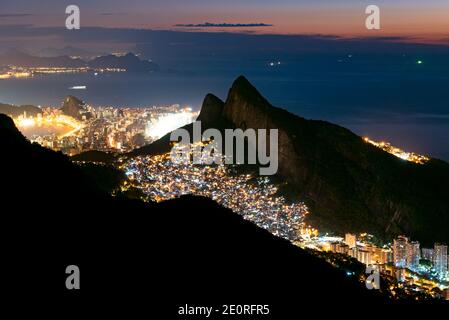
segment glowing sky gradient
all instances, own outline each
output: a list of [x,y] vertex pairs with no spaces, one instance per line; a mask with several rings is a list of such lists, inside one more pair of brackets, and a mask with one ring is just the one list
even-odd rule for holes
[[[14,1],[0,1],[0,25],[11,24],[32,24],[36,26],[63,26],[65,18],[64,12],[67,5],[76,4],[81,8],[82,18],[82,26],[92,26],[128,28],[175,29],[174,24],[194,24],[207,22],[218,23],[256,23],[261,22],[275,25],[271,27],[230,29],[226,27],[226,31],[291,34],[330,34],[344,36],[400,36],[417,37],[424,41],[449,38],[449,0],[378,0],[374,1],[354,0],[232,0],[223,1],[219,0],[99,0],[95,1],[87,0],[62,1],[58,0],[16,0]],[[377,4],[381,9],[381,31],[367,31],[364,25],[365,17],[364,8],[370,4]],[[7,17],[8,14],[22,14],[25,13],[31,15]]]

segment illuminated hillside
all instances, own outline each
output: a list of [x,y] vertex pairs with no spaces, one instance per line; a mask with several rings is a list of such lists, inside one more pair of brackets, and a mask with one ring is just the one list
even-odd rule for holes
[[411,152],[407,152],[397,147],[393,146],[389,143],[384,141],[378,142],[371,140],[367,137],[364,137],[364,141],[373,145],[397,157],[407,161],[413,162],[419,164],[423,164],[430,160],[427,156],[422,155]]

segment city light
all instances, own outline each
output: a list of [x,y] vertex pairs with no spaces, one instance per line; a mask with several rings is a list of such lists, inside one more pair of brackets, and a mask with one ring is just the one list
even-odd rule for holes
[[14,120],[19,130],[32,141],[57,151],[72,155],[78,154],[85,151],[94,150],[110,152],[126,152],[154,141],[167,133],[196,119],[198,113],[187,107],[182,108],[178,105],[138,108],[95,107],[87,105],[81,120],[66,115],[58,108],[48,107],[42,108],[42,114],[32,117],[25,114],[18,116]]
[[179,111],[181,112],[174,113],[164,114],[151,121],[150,122],[145,132],[146,136],[154,139],[158,139],[170,132],[185,125],[193,122],[198,114],[192,112],[191,108],[185,108]]
[[298,240],[302,231],[307,229],[312,233],[312,228],[308,229],[304,219],[308,213],[308,208],[303,202],[288,203],[284,197],[277,195],[278,188],[266,177],[262,178],[247,174],[240,174],[234,171],[234,167],[223,165],[195,165],[190,163],[182,164],[173,164],[170,159],[170,153],[156,156],[146,156],[130,159],[124,162],[121,167],[135,187],[141,189],[151,200],[159,202],[189,194],[204,196],[212,199],[277,236],[293,241]]
[[34,126],[36,122],[35,121],[33,118],[22,118],[16,122],[16,124],[19,128],[24,127],[29,127]]
[[430,160],[430,158],[426,156],[418,154],[411,152],[407,152],[397,147],[392,146],[390,143],[382,141],[381,142],[377,142],[372,140],[368,137],[364,137],[363,139],[364,141],[373,145],[397,157],[407,161],[413,162],[419,164],[423,164]]

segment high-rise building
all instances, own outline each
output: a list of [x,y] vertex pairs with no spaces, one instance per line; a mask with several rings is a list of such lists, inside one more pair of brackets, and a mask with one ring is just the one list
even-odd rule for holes
[[382,257],[382,248],[371,245],[367,245],[363,248],[366,250],[371,252],[371,255],[372,263],[381,264],[383,264],[384,263]]
[[448,270],[447,245],[438,243],[434,243],[434,268],[437,273],[440,277],[445,277]]
[[380,263],[383,264],[387,264],[393,262],[393,254],[391,250],[389,249],[383,249],[381,250],[380,259]]
[[329,246],[330,251],[337,253],[346,254],[346,256],[349,252],[349,246],[343,243],[337,242],[333,242],[331,243],[330,244],[330,248]]
[[330,251],[333,252],[337,252],[338,242],[334,242],[330,243]]
[[357,259],[357,254],[358,250],[357,245],[356,247],[350,248],[348,252],[348,255],[356,259]]
[[408,238],[404,236],[400,236],[396,239],[394,239],[393,250],[393,255],[394,265],[401,268],[405,268],[407,264],[407,250]]
[[372,252],[372,262],[378,264],[386,264],[392,261],[392,258],[390,258],[391,252],[391,250],[373,246],[368,246],[364,248]]
[[407,244],[407,267],[411,269],[416,269],[419,265],[419,261],[421,257],[420,254],[420,243],[416,241],[413,241]]
[[425,259],[431,261],[433,264],[434,256],[434,250],[431,248],[422,248],[421,251],[421,255],[422,259]]
[[398,282],[404,282],[405,280],[406,272],[405,274],[405,269],[403,268],[397,268],[395,272],[396,278]]
[[364,264],[368,265],[372,263],[371,259],[372,255],[371,251],[364,249],[359,249],[357,252],[357,260]]
[[341,242],[337,248],[337,252],[343,254],[348,255],[349,251],[349,246],[347,244],[343,244]]
[[356,247],[356,235],[348,233],[345,236],[345,243],[350,247],[348,248],[352,248]]

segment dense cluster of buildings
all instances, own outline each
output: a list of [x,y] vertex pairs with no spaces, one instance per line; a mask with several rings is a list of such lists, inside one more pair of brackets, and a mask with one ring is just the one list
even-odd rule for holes
[[374,264],[378,264],[378,265],[391,263],[393,260],[393,252],[391,248],[386,247],[381,247],[374,245],[370,240],[369,242],[370,235],[366,234],[362,234],[358,237],[354,234],[347,233],[344,238],[340,237],[319,236],[314,238],[307,237],[306,239],[303,237],[304,242],[299,245],[322,251],[330,251],[336,253],[344,254],[350,256],[367,265]]
[[414,272],[428,274],[442,280],[447,279],[448,275],[448,250],[447,245],[439,243],[435,243],[433,248],[424,248],[420,249],[420,243],[416,241],[410,241],[406,236],[400,236],[393,241],[393,252],[394,253],[393,260],[395,266],[399,268],[406,268]]
[[250,175],[233,172],[231,167],[223,165],[216,165],[172,164],[169,154],[155,156],[146,156],[130,159],[123,163],[122,167],[131,181],[154,201],[161,201],[187,194],[201,195],[212,199],[265,229],[276,235],[294,241],[299,237],[299,230],[304,229],[304,218],[308,213],[308,209],[304,203],[289,203],[281,196],[277,195],[277,187],[270,183],[268,178],[256,178]]
[[[312,237],[307,234],[301,234],[301,240],[295,242],[298,246],[315,250],[322,252],[329,252],[341,254],[351,257],[368,266],[375,266],[383,275],[393,278],[397,281],[399,287],[404,289],[407,292],[425,292],[433,297],[444,298],[444,295],[449,293],[449,280],[448,267],[447,246],[443,244],[435,243],[433,248],[420,248],[420,243],[416,241],[412,241],[404,236],[400,236],[395,239],[392,244],[388,244],[381,246],[375,244],[374,236],[364,233],[358,235],[348,233],[343,237],[320,235],[316,234]],[[395,287],[393,286],[390,290],[394,296]]]
[[420,243],[416,241],[410,241],[410,239],[404,236],[400,236],[393,240],[393,244],[380,247],[372,243],[369,239],[369,235],[363,233],[358,237],[354,234],[347,233],[344,238],[338,237],[317,237],[313,239],[308,238],[306,242],[299,245],[322,251],[327,251],[344,254],[352,257],[366,265],[376,265],[382,273],[395,277],[397,281],[403,285],[408,287],[415,291],[423,290],[429,292],[434,288],[448,288],[449,284],[447,246],[439,243],[435,243],[433,248],[420,248]]
[[329,251],[345,254],[355,258],[361,262],[368,265],[371,264],[385,264],[391,262],[392,258],[392,253],[391,249],[378,247],[372,244],[362,242],[358,241],[356,235],[352,234],[346,234],[345,237],[344,242],[331,242],[329,246]]
[[183,108],[176,104],[168,106],[155,106],[143,108],[126,108],[82,106],[78,111],[79,117],[68,116],[60,109],[48,107],[42,109],[42,114],[31,118],[25,114],[15,119],[17,126],[32,142],[36,142],[44,146],[69,155],[74,155],[85,151],[94,150],[109,152],[127,152],[152,142],[168,132],[195,120],[197,113],[188,108]]
[[32,76],[32,72],[28,71],[29,70],[16,69],[8,67],[0,67],[0,80],[4,79],[19,78],[27,78]]

